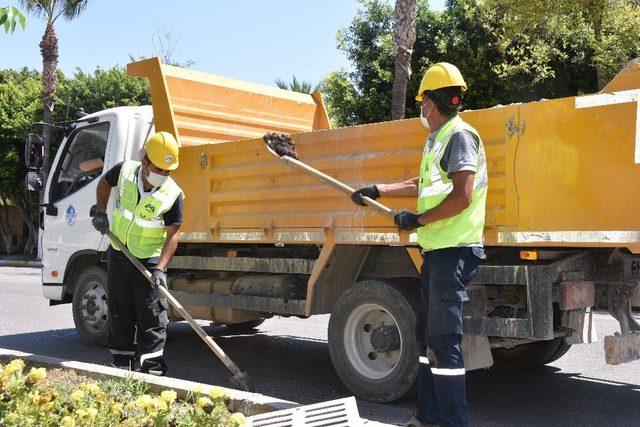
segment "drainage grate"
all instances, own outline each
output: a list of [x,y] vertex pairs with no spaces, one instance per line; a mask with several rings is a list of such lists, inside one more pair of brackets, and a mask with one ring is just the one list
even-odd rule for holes
[[359,416],[357,405],[354,397],[324,402],[316,404],[304,406],[252,416],[248,418],[246,426],[251,427],[295,427],[299,426],[318,427],[342,427],[361,426],[363,422]]

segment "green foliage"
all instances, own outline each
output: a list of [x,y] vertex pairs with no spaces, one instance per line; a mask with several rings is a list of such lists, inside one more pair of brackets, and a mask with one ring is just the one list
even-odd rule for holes
[[172,390],[165,390],[158,395],[148,394],[146,384],[134,380],[112,381],[100,383],[90,382],[82,383],[75,387],[71,384],[54,382],[53,387],[44,382],[49,377],[45,368],[31,368],[28,373],[24,372],[25,365],[22,360],[16,359],[5,366],[0,364],[0,425],[9,426],[168,426],[184,427],[199,426],[223,426],[236,427],[247,422],[241,413],[230,413],[227,408],[227,396],[219,389],[214,388],[207,396],[197,392],[185,400],[177,400],[177,393]]
[[287,82],[282,79],[276,79],[275,82],[276,86],[281,89],[293,91],[308,94],[312,94],[321,91],[321,84],[314,84],[305,80],[298,80],[294,74],[291,82]]
[[543,27],[549,27],[567,32],[567,26],[578,29],[583,32],[583,39],[591,55],[589,61],[597,73],[600,86],[605,84],[633,57],[637,56],[640,51],[640,41],[637,37],[640,27],[640,13],[637,9],[637,2],[626,0],[532,0],[525,2],[514,0],[488,0],[489,8],[504,8],[504,25],[507,35],[511,36]]
[[79,108],[83,108],[87,114],[119,106],[134,106],[151,104],[148,80],[129,77],[124,69],[120,67],[113,67],[109,69],[97,68],[92,74],[77,69],[72,79],[60,75],[56,97],[57,108],[55,112],[55,121],[76,119],[75,111]]
[[16,8],[12,6],[8,6],[6,7],[0,7],[0,24],[4,29],[6,33],[13,33],[18,23],[19,23],[23,30],[25,29],[26,25],[26,19],[24,15]]
[[[537,0],[533,2],[548,2],[544,9],[557,11],[540,20],[532,19],[523,21],[514,13],[515,3],[530,8],[532,3],[513,0],[449,0],[445,11],[439,12],[430,11],[427,0],[417,0],[417,36],[411,66],[414,72],[408,82],[407,95],[407,117],[416,117],[419,113],[414,97],[423,74],[430,65],[442,61],[453,63],[459,67],[469,86],[463,104],[468,110],[518,102],[525,102],[542,98],[554,98],[598,91],[598,78],[608,80],[632,58],[640,55],[639,40],[638,11],[623,0],[606,0],[607,12],[603,15],[602,44],[594,44],[593,23],[584,17],[585,12],[571,14],[563,7],[553,8],[550,0]],[[389,0],[360,0],[361,7],[350,25],[338,33],[338,46],[348,57],[352,67],[331,73],[322,81],[330,116],[336,125],[341,126],[390,120],[393,71],[392,30],[393,8]],[[562,0],[567,4],[574,0]]]
[[2,165],[0,169],[0,194],[10,197],[17,191],[21,191],[24,186],[22,179],[24,174],[24,170],[20,157],[20,152],[22,148],[22,141],[27,133],[27,129],[30,123],[40,118],[42,114],[42,105],[40,101],[41,85],[39,73],[24,68],[20,70],[0,70],[0,161]]

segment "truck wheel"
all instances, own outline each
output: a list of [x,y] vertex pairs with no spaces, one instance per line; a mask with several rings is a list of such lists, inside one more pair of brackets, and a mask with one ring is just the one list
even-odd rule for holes
[[263,323],[267,319],[259,318],[261,319],[256,319],[246,322],[231,324],[226,324],[226,327],[231,331],[235,333],[242,332],[249,332],[255,329]]
[[330,317],[328,333],[329,350],[334,368],[345,386],[358,397],[375,402],[392,402],[415,393],[418,368],[418,347],[415,336],[415,328],[419,304],[419,288],[411,283],[389,282],[374,280],[358,282],[341,296]]
[[545,365],[559,359],[568,351],[571,345],[566,343],[564,338],[561,337],[546,341],[542,341],[521,345],[511,349],[498,348],[491,351],[494,359],[494,367],[506,370],[518,370],[529,369]]
[[82,341],[86,344],[99,347],[105,346],[107,342],[107,321],[108,317],[107,298],[107,275],[106,271],[98,267],[89,267],[81,273],[75,283],[72,306],[74,323],[77,331]]

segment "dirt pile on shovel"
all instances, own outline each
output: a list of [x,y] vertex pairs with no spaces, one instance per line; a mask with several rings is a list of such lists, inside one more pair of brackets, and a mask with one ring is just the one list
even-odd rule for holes
[[290,136],[285,134],[277,133],[268,133],[263,136],[264,141],[268,146],[272,150],[280,157],[287,156],[291,157],[299,161],[298,155],[295,150],[295,145]]

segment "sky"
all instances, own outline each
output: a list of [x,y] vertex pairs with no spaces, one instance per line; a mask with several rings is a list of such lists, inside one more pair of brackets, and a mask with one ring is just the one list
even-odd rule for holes
[[[218,0],[89,0],[87,9],[72,23],[61,19],[55,23],[59,41],[59,68],[68,76],[78,67],[89,72],[100,66],[127,65],[130,56],[153,56],[152,38],[161,28],[171,32],[179,41],[175,59],[181,62],[193,60],[192,69],[272,86],[275,79],[280,78],[289,81],[292,75],[316,83],[331,71],[348,66],[347,58],[337,49],[336,32],[350,23],[358,8],[357,0],[238,0],[234,2]],[[28,14],[26,31],[17,28],[13,35],[0,34],[0,69],[26,67],[41,69],[41,59],[38,45],[44,31],[44,20]],[[443,9],[445,0],[431,0],[431,8]],[[18,6],[18,0],[3,0],[0,5],[11,4]]]

